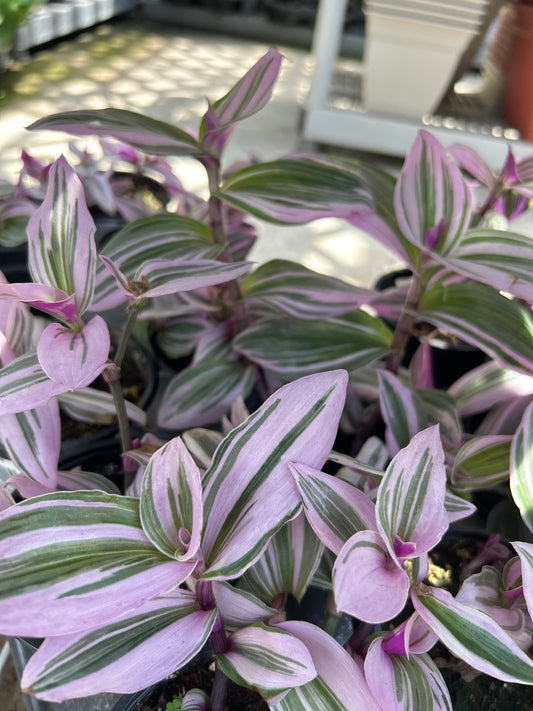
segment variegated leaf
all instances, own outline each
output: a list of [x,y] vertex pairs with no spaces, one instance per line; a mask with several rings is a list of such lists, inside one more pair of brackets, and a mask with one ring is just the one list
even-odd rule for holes
[[296,460],[314,467],[321,467],[325,461],[335,438],[346,395],[347,373],[339,370],[305,377],[282,387],[266,400],[264,404],[241,425],[232,430],[218,447],[211,466],[204,477],[204,505],[205,527],[201,546],[207,569],[206,576],[216,579],[237,577],[258,559],[272,535],[285,523],[295,517],[300,506],[297,488],[289,472],[287,462]]
[[182,711],[209,711],[210,703],[208,695],[203,691],[199,689],[192,689],[186,693],[183,698],[181,707]]
[[62,156],[52,166],[48,175],[48,185],[44,202],[31,217],[28,226],[28,262],[33,281],[59,289],[69,296],[74,295],[78,315],[82,314],[92,301],[94,291],[96,262],[95,225],[86,205],[82,184],[76,174]]
[[179,317],[173,322],[163,325],[155,334],[157,345],[168,359],[176,359],[188,354],[192,353],[201,335],[209,326],[209,321],[200,315],[192,314]]
[[217,655],[217,661],[224,674],[238,684],[255,688],[267,699],[276,696],[281,690],[301,686],[309,682],[317,675],[312,658],[305,644],[285,630],[275,627],[268,627],[262,623],[256,624],[236,631],[230,636],[228,652]]
[[435,424],[439,424],[441,436],[444,443],[454,449],[460,446],[463,436],[463,431],[455,401],[448,392],[442,390],[429,388],[421,388],[416,391],[423,405],[427,425]]
[[468,491],[487,488],[509,479],[510,466],[511,436],[501,435],[496,435],[491,437],[477,437],[469,440],[458,451],[454,461],[451,477],[452,487],[457,491]]
[[439,434],[439,426],[433,426],[414,436],[409,444],[396,455],[389,465],[378,491],[376,506],[377,525],[387,544],[390,555],[399,563],[401,559],[416,557],[430,550],[437,544],[448,527],[448,519],[444,504],[446,485],[446,472],[444,464],[444,454]]
[[4,416],[0,420],[0,437],[8,455],[19,471],[24,473],[33,480],[46,486],[48,492],[56,488],[58,462],[61,440],[61,428],[58,405],[55,399],[38,408]]
[[456,521],[466,518],[475,513],[477,509],[475,505],[459,496],[455,495],[446,490],[445,499],[445,507],[448,518],[450,524]]
[[244,585],[251,590],[263,600],[270,602],[280,593],[289,593],[300,601],[312,579],[319,564],[323,550],[323,546],[308,524],[303,512],[284,526],[273,536],[261,558],[246,571],[242,579]]
[[56,491],[68,491],[95,490],[117,495],[121,493],[116,485],[109,479],[101,474],[74,469],[70,471],[57,471],[54,485],[42,484],[31,479],[25,474],[17,474],[11,477],[10,482],[17,490],[22,497],[27,499]]
[[416,314],[421,319],[429,322],[488,353],[503,366],[531,375],[533,371],[533,315],[517,301],[510,300],[489,287],[480,283],[451,281],[445,284],[441,281],[434,284],[421,298]]
[[529,529],[533,532],[533,479],[531,475],[533,464],[533,402],[526,409],[519,427],[513,438],[511,446],[510,473],[510,487],[513,498],[520,511],[523,521]]
[[392,619],[402,611],[407,601],[410,584],[409,577],[405,570],[395,564],[381,535],[372,529],[355,533],[345,544],[338,555],[333,568],[333,586],[337,609],[366,622],[376,624],[385,622]]
[[36,354],[30,353],[21,356],[0,370],[0,415],[16,413],[37,408],[45,404],[53,397],[65,391],[66,387],[57,382],[50,380],[43,370]]
[[199,133],[202,144],[211,151],[219,155],[236,122],[244,119],[252,115],[264,107],[270,98],[281,66],[282,56],[277,50],[272,48],[264,54],[254,66],[232,87],[228,93],[209,107],[208,111],[202,120]]
[[77,136],[95,135],[115,138],[130,144],[143,151],[156,155],[195,155],[201,153],[201,149],[197,141],[187,132],[167,123],[127,110],[112,108],[104,109],[71,111],[54,114],[39,120],[29,126],[27,130],[39,130],[43,129],[67,132]]
[[217,422],[230,408],[235,399],[241,394],[245,398],[252,388],[255,373],[253,367],[244,365],[240,361],[219,359],[206,361],[187,367],[169,382],[162,396],[158,414],[158,425],[167,429],[179,430]]
[[68,295],[61,289],[44,284],[35,284],[31,282],[16,284],[0,284],[0,297],[4,299],[15,299],[19,301],[27,307],[32,307],[50,315],[67,323],[75,323],[79,314],[79,310],[76,304],[76,298],[75,294]]
[[530,236],[500,230],[485,228],[478,228],[463,235],[458,246],[454,250],[439,261],[447,268],[466,277],[482,282],[497,290],[504,291],[529,302],[533,301],[533,246]]
[[[90,387],[79,388],[72,392],[65,392],[57,397],[63,411],[75,420],[87,422],[94,422],[111,423],[116,416],[116,407],[111,393]],[[140,407],[125,399],[126,412],[129,420],[141,426],[146,426],[146,413]]]
[[504,681],[533,685],[533,661],[518,646],[500,626],[486,614],[468,605],[464,605],[454,599],[448,591],[419,584],[411,596],[414,607],[439,638],[457,658],[461,659],[479,671]]
[[360,211],[369,212],[372,205],[371,197],[364,180],[359,176],[310,156],[296,156],[275,161],[253,164],[232,173],[223,183],[218,196],[230,204],[267,221],[282,224],[299,224],[325,217],[347,217]]
[[[170,260],[186,256],[203,258],[216,257],[220,251],[220,247],[212,244],[211,229],[189,217],[171,214],[160,214],[148,217],[140,218],[129,223],[112,237],[103,247],[101,254],[111,260],[129,279],[133,279],[136,272],[146,261],[165,258]],[[101,311],[114,307],[122,301],[123,297],[117,293],[114,279],[102,263],[97,265],[95,297],[91,309]]]
[[245,298],[250,298],[292,317],[310,320],[324,320],[356,310],[361,304],[370,302],[374,294],[371,290],[361,288],[333,277],[317,273],[300,264],[279,259],[275,259],[261,265],[252,273],[246,276],[241,285],[241,292]]
[[387,354],[392,340],[392,334],[381,321],[360,310],[348,319],[332,319],[328,321],[306,321],[284,318],[265,318],[248,327],[238,335],[232,344],[235,350],[286,380],[310,373],[314,373],[338,367],[354,370]]
[[154,684],[188,663],[202,648],[206,642],[216,617],[216,610],[202,610],[196,602],[194,593],[178,589],[143,602],[118,619],[88,632],[47,638],[27,664],[21,682],[22,688],[48,701],[59,702],[74,697],[85,697],[101,692],[129,694]]
[[379,380],[380,410],[387,427],[386,439],[389,452],[391,456],[407,445],[413,436],[428,424],[421,399],[417,394],[414,389],[405,384],[395,375],[387,371],[378,371]]
[[85,491],[50,494],[28,500],[6,510],[0,516],[0,631],[4,634],[38,637],[67,634],[89,629],[117,618],[129,610],[184,580],[195,565],[172,560],[157,551],[142,531],[138,511],[138,500],[123,496],[114,496],[100,492]]
[[398,654],[388,654],[383,647],[384,637],[380,636],[372,641],[365,657],[364,670],[367,681],[372,692],[383,708],[389,711],[412,711],[416,709],[433,709],[433,694],[427,678],[423,670],[417,662],[417,654],[409,657]]
[[110,346],[110,336],[107,324],[102,317],[97,315],[79,330],[73,331],[67,327],[57,323],[50,324],[44,331],[37,345],[37,354],[42,369],[51,380],[58,383],[68,390],[73,390],[90,385],[102,372],[108,362]]
[[164,445],[153,454],[146,468],[142,482],[140,505],[140,512],[143,529],[156,548],[169,557],[182,561],[195,560],[199,549],[203,519],[202,487],[200,471],[180,438],[176,437]]
[[489,361],[468,372],[458,380],[448,389],[448,393],[455,399],[460,413],[463,417],[488,410],[498,403],[513,398],[533,394],[533,377],[509,369],[503,368],[494,361]]
[[421,249],[445,255],[452,251],[468,228],[472,210],[472,196],[469,187],[456,164],[448,157],[444,148],[434,136],[425,130],[420,130],[414,143],[408,153],[396,187],[394,200],[397,219],[404,236],[413,244]]
[[219,581],[212,584],[217,609],[222,619],[225,629],[231,631],[261,622],[266,623],[279,613],[262,602],[253,594],[245,590],[240,589],[229,583]]
[[201,428],[195,428],[183,432],[182,437],[187,448],[199,466],[204,470],[208,468],[214,455],[216,449],[223,438],[223,434],[218,431]]
[[306,517],[317,536],[329,549],[338,554],[348,539],[355,533],[369,529],[375,530],[376,526],[375,506],[364,493],[347,482],[297,462],[288,464],[294,477],[301,496]]
[[303,642],[311,654],[317,673],[317,677],[306,685],[292,689],[280,700],[271,706],[272,711],[380,711],[381,707],[373,696],[364,677],[362,669],[343,647],[331,636],[316,626],[300,621],[291,621],[278,624],[279,628],[286,630]]

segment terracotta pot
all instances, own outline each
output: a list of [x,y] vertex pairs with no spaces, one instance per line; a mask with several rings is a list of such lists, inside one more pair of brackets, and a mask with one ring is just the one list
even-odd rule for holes
[[514,8],[515,17],[513,33],[511,41],[506,74],[506,82],[504,96],[504,120],[520,132],[524,140],[533,141],[533,93],[531,89],[533,85],[533,5],[529,4],[517,3]]

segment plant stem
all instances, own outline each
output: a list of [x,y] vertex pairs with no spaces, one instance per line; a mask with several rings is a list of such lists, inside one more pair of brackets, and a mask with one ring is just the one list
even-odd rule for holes
[[117,367],[121,368],[122,364],[127,348],[128,343],[132,333],[139,312],[142,307],[141,304],[134,303],[129,308],[127,314],[127,318],[115,356],[114,362]]
[[422,285],[420,277],[413,273],[406,299],[403,305],[402,311],[395,330],[392,346],[392,351],[387,360],[386,364],[386,368],[393,373],[397,373],[401,364],[407,343],[411,332],[411,328],[416,319],[410,312],[417,308],[420,297]]
[[215,678],[210,700],[210,705],[211,711],[223,711],[227,692],[227,684],[228,680],[225,674],[221,670],[217,662],[215,665]]

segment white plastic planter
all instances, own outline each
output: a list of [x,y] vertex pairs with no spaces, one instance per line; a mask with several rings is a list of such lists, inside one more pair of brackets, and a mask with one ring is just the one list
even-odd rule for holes
[[75,15],[73,7],[68,3],[48,3],[46,7],[51,12],[54,29],[54,37],[61,37],[69,34],[73,32],[77,29]]
[[95,0],[73,0],[72,4],[73,6],[76,18],[76,25],[78,29],[83,29],[91,26],[97,23],[96,8],[96,4]]
[[104,21],[110,19],[115,13],[115,0],[95,0],[95,5],[96,17],[97,21]]
[[32,46],[43,44],[55,38],[54,22],[52,15],[48,10],[46,6],[42,7],[36,7],[32,12],[28,23],[31,45]]
[[364,103],[367,110],[413,118],[419,118],[436,108],[453,75],[459,59],[476,33],[476,30],[431,23],[378,13],[366,10],[366,19]]

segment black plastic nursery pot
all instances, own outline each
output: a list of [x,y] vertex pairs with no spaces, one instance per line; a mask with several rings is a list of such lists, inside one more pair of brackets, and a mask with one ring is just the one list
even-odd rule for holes
[[[59,703],[44,701],[27,694],[21,694],[27,711],[112,711],[120,695],[107,693],[103,693],[92,696],[70,700]],[[39,640],[19,638],[10,638],[9,643],[13,662],[18,678],[21,678],[24,667],[39,646]],[[9,708],[1,711],[11,711]]]

